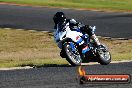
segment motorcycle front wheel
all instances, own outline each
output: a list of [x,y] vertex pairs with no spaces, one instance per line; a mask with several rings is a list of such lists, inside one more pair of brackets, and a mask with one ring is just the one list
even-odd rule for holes
[[[81,65],[82,61],[81,57],[79,53],[79,51],[75,43],[71,42],[67,42],[63,44],[63,48],[66,55],[66,59],[72,66],[76,66]],[[72,43],[72,47],[71,44],[70,43]],[[74,51],[73,49],[74,47]]]
[[111,61],[111,55],[107,48],[103,45],[101,45],[97,50],[97,54],[99,63],[102,65],[108,65]]

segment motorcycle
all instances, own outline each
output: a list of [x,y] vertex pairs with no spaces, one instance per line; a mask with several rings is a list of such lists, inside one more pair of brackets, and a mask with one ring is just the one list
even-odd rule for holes
[[[60,55],[62,58],[66,58],[67,61],[73,66],[77,66],[82,64],[83,63],[89,62],[91,61],[95,61],[101,64],[102,65],[106,65],[110,63],[111,61],[111,55],[108,49],[105,45],[101,44],[102,45],[96,46],[95,44],[90,38],[88,34],[84,33],[80,32],[82,31],[76,31],[80,29],[79,28],[75,31],[74,31],[70,29],[68,24],[67,24],[64,29],[63,31],[56,33],[54,37],[55,37],[56,42],[57,42],[59,47],[61,50]],[[81,44],[85,42],[89,47],[89,51],[90,50],[88,54],[86,55],[85,56],[82,52],[82,48],[79,47],[81,46],[77,43],[79,38],[81,40],[83,40],[79,43]],[[91,25],[90,28],[91,28],[93,33],[95,32],[96,26],[92,27]]]

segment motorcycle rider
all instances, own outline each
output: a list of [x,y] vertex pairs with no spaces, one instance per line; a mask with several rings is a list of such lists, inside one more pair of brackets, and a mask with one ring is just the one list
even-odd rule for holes
[[[81,31],[83,33],[87,33],[92,40],[93,40],[97,47],[98,45],[99,47],[100,43],[98,39],[94,33],[93,32],[91,28],[90,27],[92,26],[87,25],[83,25],[78,22],[75,21],[77,20],[71,19],[66,19],[66,17],[64,13],[62,12],[57,12],[54,16],[53,18],[55,25],[54,27],[55,31],[54,37],[56,42],[58,42],[58,40],[56,36],[58,33],[59,32],[63,31],[66,29],[64,27],[68,24],[70,25],[68,25],[70,29],[74,31],[74,30],[79,31]],[[84,43],[80,46],[82,47],[82,51],[86,51],[83,53],[87,53],[89,51],[88,47],[90,47],[86,44]],[[61,50],[60,55],[63,57],[64,56]],[[78,26],[80,29],[81,30],[77,30]],[[58,47],[60,46],[59,44]]]

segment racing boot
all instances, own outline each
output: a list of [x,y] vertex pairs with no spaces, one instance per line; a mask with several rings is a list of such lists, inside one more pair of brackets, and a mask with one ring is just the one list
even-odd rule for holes
[[66,58],[66,55],[62,49],[60,52],[60,56],[63,58]]

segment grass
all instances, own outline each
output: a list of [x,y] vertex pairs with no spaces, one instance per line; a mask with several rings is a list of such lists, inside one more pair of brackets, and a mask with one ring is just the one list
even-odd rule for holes
[[132,0],[0,0],[0,2],[8,2],[20,4],[27,4],[39,6],[44,6],[59,7],[73,8],[77,8],[90,9],[106,10],[110,10],[125,11],[131,11],[132,9]]
[[17,66],[34,65],[39,65],[56,64],[60,65],[63,64],[67,64],[67,60],[66,62],[65,59],[61,59],[61,57],[59,57],[59,50],[56,45],[53,41],[53,37],[49,35],[53,35],[52,34],[47,32],[46,33],[42,32],[36,32],[26,31],[14,30],[10,30],[0,29],[0,67],[10,67]]
[[[35,66],[52,65],[61,65],[68,64],[68,62],[64,59],[59,56],[59,51],[60,51],[56,44],[54,42],[52,33],[46,32],[37,32],[20,30],[10,29],[12,30],[2,29],[1,27],[0,32],[0,67],[12,67],[25,66],[27,65],[32,66],[37,65]],[[106,39],[101,37],[100,40],[102,42],[108,46],[111,52],[113,61],[118,60],[132,60],[132,40],[122,40]]]

